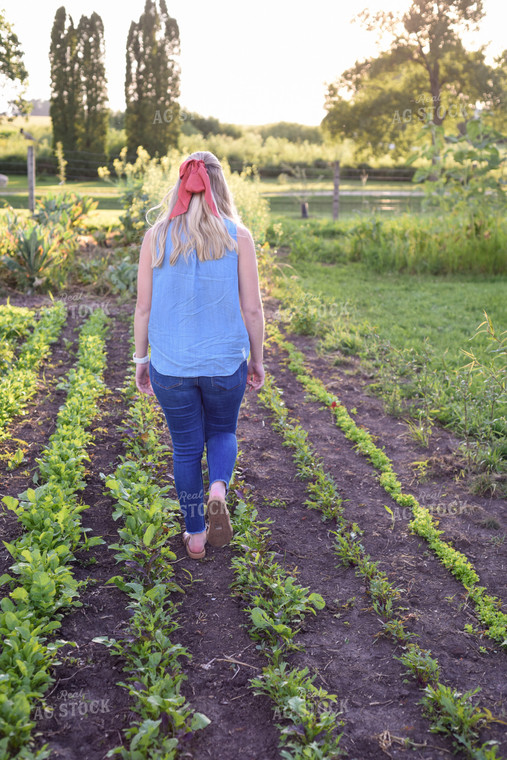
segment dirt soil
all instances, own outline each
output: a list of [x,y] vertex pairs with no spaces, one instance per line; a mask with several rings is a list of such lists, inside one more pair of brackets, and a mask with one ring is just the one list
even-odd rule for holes
[[[297,479],[291,453],[273,429],[269,412],[261,405],[255,393],[246,393],[238,424],[239,466],[260,517],[273,519],[271,547],[301,584],[324,596],[325,609],[306,617],[297,638],[303,649],[290,656],[290,662],[316,673],[315,683],[337,696],[343,748],[350,760],[412,757],[427,760],[452,756],[451,740],[431,732],[418,704],[422,693],[397,658],[403,649],[379,635],[382,625],[373,611],[363,583],[352,568],[343,568],[332,548],[335,523],[322,521],[321,515],[305,506],[305,482]],[[50,718],[36,711],[38,747],[48,742],[52,759],[102,760],[110,749],[121,742],[122,732],[134,718],[128,693],[116,683],[124,678],[122,658],[113,658],[105,647],[91,641],[95,636],[118,636],[128,623],[127,598],[106,580],[121,571],[108,544],[116,541],[118,525],[112,519],[112,500],[104,494],[100,473],[112,473],[124,448],[117,430],[123,416],[123,404],[118,395],[130,362],[128,335],[134,307],[109,299],[110,328],[106,382],[110,391],[101,401],[101,416],[93,422],[96,435],[82,500],[91,507],[82,514],[83,524],[107,542],[79,555],[75,564],[76,578],[89,581],[81,593],[82,606],[64,617],[58,636],[78,643],[62,650],[47,701],[54,711]],[[363,543],[368,553],[401,591],[407,627],[418,635],[417,641],[439,659],[442,680],[463,692],[480,686],[479,700],[496,718],[506,721],[507,674],[506,657],[492,641],[463,633],[465,623],[480,627],[462,587],[430,552],[425,542],[408,531],[409,515],[398,509],[393,526],[384,505],[397,508],[379,484],[374,470],[337,428],[329,411],[308,401],[280,351],[268,346],[265,366],[283,392],[287,406],[304,427],[344,501],[345,514],[364,530]],[[179,538],[174,538],[176,580],[186,588],[178,597],[180,626],[171,637],[190,651],[183,691],[193,708],[206,714],[212,723],[183,743],[181,758],[228,760],[273,760],[280,757],[279,736],[269,699],[253,695],[248,682],[266,663],[247,633],[242,603],[230,593],[232,548],[208,549],[205,561],[189,560]],[[483,584],[493,593],[505,599],[506,546],[493,538],[506,532],[506,502],[469,495],[465,481],[457,479],[456,440],[446,431],[436,431],[426,451],[411,441],[406,424],[385,414],[379,400],[366,393],[367,379],[355,361],[335,367],[315,353],[314,339],[290,336],[307,355],[311,368],[348,407],[357,409],[356,420],[376,436],[377,445],[385,447],[404,486],[426,506],[433,505],[446,536],[475,563]],[[53,387],[75,359],[76,329],[82,322],[87,309],[75,310],[44,369],[44,379],[26,414],[13,421],[12,435],[28,442],[27,462],[11,474],[1,469],[1,494],[16,495],[28,486],[37,467],[36,458],[54,428],[56,413],[65,393]],[[492,723],[481,734],[481,740],[499,740],[499,756],[507,756],[505,725]],[[1,537],[10,541],[20,532],[11,512],[0,513]],[[428,481],[420,483],[413,463],[426,458],[434,462]],[[10,555],[0,546],[0,574],[8,568]],[[35,304],[37,299],[11,297],[11,303]],[[276,304],[266,298],[266,315],[275,314]],[[168,457],[168,483],[172,463]]]

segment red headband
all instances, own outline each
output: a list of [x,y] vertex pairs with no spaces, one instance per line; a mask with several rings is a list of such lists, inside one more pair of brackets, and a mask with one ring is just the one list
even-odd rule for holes
[[180,182],[177,200],[169,218],[171,219],[187,212],[192,194],[204,192],[206,201],[212,212],[215,216],[219,217],[219,215],[212,197],[209,177],[203,160],[189,159],[181,164],[179,172]]

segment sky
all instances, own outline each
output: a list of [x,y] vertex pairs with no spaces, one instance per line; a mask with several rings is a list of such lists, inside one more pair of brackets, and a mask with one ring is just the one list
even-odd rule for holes
[[[378,50],[376,36],[351,20],[360,9],[400,11],[408,8],[411,0],[366,0],[359,2],[340,0],[258,0],[248,3],[237,0],[196,0],[166,0],[169,13],[178,21],[181,44],[181,106],[205,116],[214,116],[225,122],[248,125],[290,121],[313,125],[319,124],[325,114],[324,105],[326,86],[358,60],[374,55]],[[50,73],[48,56],[51,30],[56,10],[63,4],[76,24],[82,14],[99,13],[104,21],[109,104],[113,110],[124,110],[125,46],[130,23],[141,15],[146,0],[0,0],[0,4],[19,38],[29,76],[28,99],[50,99]],[[505,36],[507,5],[505,0],[484,0],[486,15],[479,31],[464,40],[470,50],[488,42],[488,61],[507,47]]]

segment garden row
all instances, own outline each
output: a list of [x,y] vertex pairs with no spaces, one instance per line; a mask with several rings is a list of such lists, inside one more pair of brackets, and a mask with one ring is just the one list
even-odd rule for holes
[[[0,311],[0,331],[7,342],[2,350],[2,359],[6,364],[0,381],[0,440],[9,437],[8,427],[14,416],[20,413],[36,392],[37,388],[38,371],[49,354],[52,344],[57,341],[65,321],[66,311],[64,303],[60,301],[51,306],[42,309],[39,320],[35,322],[35,313],[30,310],[21,310],[5,306]],[[13,357],[18,345],[18,339],[27,336],[26,341],[19,346],[18,358]]]
[[289,366],[311,398],[325,404],[333,415],[337,426],[341,428],[347,438],[353,441],[358,452],[367,457],[379,474],[379,481],[383,488],[400,507],[412,509],[413,518],[409,525],[411,530],[427,540],[431,548],[445,567],[462,583],[475,606],[477,616],[484,626],[484,633],[507,648],[507,615],[501,611],[502,601],[486,593],[486,589],[478,584],[480,580],[472,564],[463,553],[459,552],[441,538],[443,531],[437,529],[434,519],[429,510],[421,506],[412,494],[404,493],[399,479],[387,454],[376,446],[370,433],[356,423],[335,394],[327,390],[323,383],[309,371],[305,363],[305,357],[281,333],[275,326],[270,325],[270,336],[279,348],[287,352],[289,356]]
[[430,730],[442,732],[450,737],[456,751],[461,750],[470,758],[496,758],[497,752],[494,741],[478,743],[479,730],[493,717],[488,709],[475,706],[472,698],[479,689],[463,694],[458,688],[440,683],[440,667],[436,657],[413,640],[414,634],[406,625],[403,589],[394,585],[367,553],[360,539],[364,532],[358,523],[347,520],[344,515],[341,496],[337,492],[336,485],[309,443],[307,432],[296,420],[290,417],[279,390],[270,379],[261,393],[261,401],[271,412],[273,426],[283,438],[284,445],[291,446],[299,477],[306,481],[307,498],[305,504],[310,508],[319,510],[325,520],[335,519],[337,528],[331,531],[335,538],[333,549],[345,566],[355,566],[357,576],[362,578],[366,592],[370,598],[371,610],[382,623],[380,634],[402,648],[401,657],[397,657],[406,668],[406,674],[412,676],[423,691],[421,702],[425,716],[430,719]]
[[93,640],[109,647],[112,656],[121,656],[127,677],[122,683],[131,698],[131,710],[138,717],[129,726],[125,735],[125,744],[112,749],[109,753],[133,760],[163,755],[167,760],[178,756],[180,742],[185,736],[205,727],[210,722],[206,716],[194,711],[180,692],[185,676],[181,660],[191,657],[188,650],[172,638],[179,627],[177,614],[180,603],[174,599],[184,591],[175,581],[173,563],[176,557],[170,546],[171,539],[179,533],[179,504],[166,496],[169,486],[159,486],[168,449],[160,441],[161,413],[148,396],[138,396],[131,373],[122,388],[122,399],[126,406],[124,424],[120,430],[125,446],[125,455],[112,474],[104,476],[106,489],[114,504],[113,519],[122,521],[118,531],[119,541],[110,545],[117,561],[122,563],[122,574],[113,576],[108,582],[116,584],[128,597],[131,617],[122,637],[115,638],[100,636]]
[[[80,333],[77,365],[70,370],[63,385],[67,390],[67,397],[57,416],[56,428],[39,460],[39,487],[25,490],[17,499],[7,496],[3,498],[4,505],[14,512],[24,531],[18,539],[4,543],[12,557],[11,573],[5,573],[0,579],[7,592],[1,602],[0,629],[2,636],[2,646],[0,654],[0,747],[3,756],[30,757],[31,732],[36,724],[29,718],[33,707],[44,695],[52,681],[51,668],[64,641],[54,639],[52,634],[60,628],[62,617],[66,610],[79,604],[79,584],[73,576],[72,565],[77,547],[88,549],[103,540],[99,537],[89,538],[81,525],[80,515],[87,506],[79,501],[78,494],[85,484],[83,478],[89,457],[87,450],[94,436],[87,429],[98,410],[97,401],[104,391],[102,377],[105,366],[104,335],[107,321],[103,312],[97,310],[88,319]],[[44,746],[36,756],[47,757],[48,753]]]

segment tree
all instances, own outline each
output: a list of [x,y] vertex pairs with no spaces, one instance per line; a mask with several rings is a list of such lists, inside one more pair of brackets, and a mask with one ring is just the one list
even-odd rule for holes
[[495,98],[494,102],[489,108],[489,122],[500,131],[505,131],[507,120],[507,48],[495,59],[495,63],[493,87],[495,94]]
[[67,158],[79,151],[84,153],[80,165],[103,163],[106,152],[108,122],[107,87],[105,72],[104,30],[102,20],[95,12],[90,17],[82,16],[76,28],[71,16],[67,16],[65,9],[62,5],[56,12],[52,30],[50,51],[51,83],[50,115],[52,120],[54,147],[60,142]]
[[28,73],[22,59],[24,54],[21,48],[19,40],[13,29],[12,25],[7,21],[4,11],[0,10],[0,80],[1,88],[5,101],[2,97],[2,115],[17,111],[22,114],[28,113],[30,109],[28,104],[23,97],[26,82],[28,78]]
[[152,156],[166,154],[169,148],[177,145],[180,128],[179,106],[177,102],[179,92],[180,70],[175,58],[179,53],[179,29],[176,20],[169,16],[165,0],[160,0],[160,10],[157,9],[156,0],[146,0],[144,11],[138,22],[132,22],[128,35],[126,57],[126,78],[125,83],[127,147],[130,155],[134,155],[141,144]]
[[180,119],[183,125],[187,127],[185,134],[195,134],[199,133],[205,138],[211,135],[226,135],[235,139],[240,138],[243,134],[243,129],[239,126],[221,122],[215,117],[205,117],[197,113],[182,109],[180,115]]
[[95,11],[90,17],[82,16],[77,29],[77,55],[80,74],[80,85],[78,122],[76,127],[77,135],[77,150],[97,154],[95,161],[102,163],[106,154],[106,149],[109,113],[107,106],[107,82],[105,72],[105,60],[104,29],[101,17]]
[[384,154],[394,142],[395,154],[400,154],[410,145],[416,128],[423,122],[430,120],[439,127],[446,118],[456,119],[463,127],[473,114],[477,100],[492,108],[499,100],[499,93],[495,86],[498,81],[492,68],[485,63],[484,48],[471,52],[465,50],[460,39],[460,31],[476,26],[483,16],[482,0],[413,0],[409,10],[401,17],[389,12],[371,13],[364,11],[358,16],[369,31],[378,30],[392,38],[390,48],[379,56],[357,63],[328,88],[326,103],[327,114],[323,122],[324,129],[333,137],[354,135],[362,153]]
[[78,41],[77,32],[71,16],[67,18],[66,9],[62,6],[56,12],[52,30],[50,51],[51,83],[50,113],[53,131],[53,144],[62,143],[65,154],[75,151],[77,147],[77,127],[81,105],[81,82],[77,52]]
[[[421,131],[432,131],[434,135],[431,145],[421,145],[418,154],[411,161],[418,157],[431,160],[431,166],[420,166],[413,177],[416,182],[424,181],[424,189],[427,195],[427,205],[437,205],[448,213],[464,213],[472,217],[492,217],[501,218],[507,209],[507,196],[501,168],[507,164],[504,147],[507,140],[506,136],[487,123],[481,116],[468,122],[464,132],[458,136],[444,134],[444,127],[429,123],[424,126]],[[439,159],[437,168],[432,160],[435,149],[438,153]]]
[[277,123],[269,124],[258,127],[257,130],[262,136],[265,141],[270,136],[278,138],[285,138],[291,142],[300,143],[305,141],[316,144],[322,144],[323,140],[323,136],[320,127],[316,126],[309,126],[297,123],[287,122],[282,121]]

